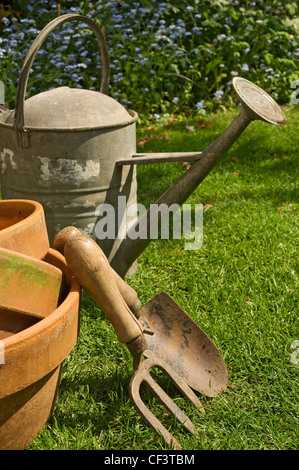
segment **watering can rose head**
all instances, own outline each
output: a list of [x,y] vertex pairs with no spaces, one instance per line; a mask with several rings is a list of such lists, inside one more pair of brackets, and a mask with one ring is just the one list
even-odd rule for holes
[[286,123],[286,119],[281,109],[277,104],[266,92],[249,81],[240,77],[234,77],[232,83],[239,98],[245,113],[250,120],[260,120],[279,126],[284,126]]

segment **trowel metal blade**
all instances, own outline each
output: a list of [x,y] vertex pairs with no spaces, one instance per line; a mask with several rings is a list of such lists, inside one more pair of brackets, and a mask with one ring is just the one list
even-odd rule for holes
[[142,307],[138,312],[139,318],[145,329],[144,333],[150,350],[163,359],[183,378],[190,387],[208,396],[213,396],[226,388],[228,384],[228,374],[224,360],[220,352],[212,341],[204,332],[176,302],[165,292],[161,292]]

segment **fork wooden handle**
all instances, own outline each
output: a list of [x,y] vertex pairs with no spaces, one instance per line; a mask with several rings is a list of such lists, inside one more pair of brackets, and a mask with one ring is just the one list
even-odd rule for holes
[[[123,298],[118,288],[114,274],[111,269],[106,257],[99,246],[91,238],[81,235],[73,236],[64,232],[63,253],[68,264],[78,282],[94,299],[99,305],[109,319],[113,326],[120,342],[125,343],[131,342],[142,335],[143,328],[132,312]],[[62,237],[58,235],[54,243],[54,245],[61,248],[62,243],[60,244]]]
[[[105,255],[97,244],[92,239],[87,237],[90,241],[90,242],[95,244],[95,251],[98,252],[97,248],[99,248],[102,255],[106,261],[110,268],[113,274],[114,279],[121,294],[127,304],[135,315],[141,307],[141,303],[138,298],[137,292],[122,279],[110,265],[108,260]],[[77,228],[73,226],[69,226],[60,231],[56,237],[54,241],[55,248],[64,255],[64,248],[65,244],[75,237],[82,236],[81,232]]]

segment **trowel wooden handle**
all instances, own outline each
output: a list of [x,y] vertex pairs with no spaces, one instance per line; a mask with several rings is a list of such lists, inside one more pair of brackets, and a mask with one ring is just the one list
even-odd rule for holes
[[107,259],[98,245],[89,238],[82,235],[78,235],[66,242],[64,246],[64,255],[69,266],[80,285],[90,294],[103,310],[113,326],[120,342],[125,343],[129,343],[142,335],[142,327],[127,305],[118,289],[114,275],[107,261]]
[[[115,281],[120,292],[126,303],[135,314],[141,307],[141,303],[138,298],[136,291],[123,280],[113,269],[109,264],[109,262],[105,255],[99,246],[90,238],[86,237],[90,240],[91,243],[94,243],[96,251],[101,253],[102,257],[106,260],[107,264],[109,265],[114,277]],[[78,236],[82,236],[81,232],[74,226],[70,226],[65,228],[59,232],[54,241],[54,246],[60,253],[64,254],[64,247],[66,243]]]

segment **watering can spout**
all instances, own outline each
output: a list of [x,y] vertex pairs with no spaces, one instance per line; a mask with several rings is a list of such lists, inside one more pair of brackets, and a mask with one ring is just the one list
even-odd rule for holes
[[[209,173],[220,159],[234,143],[253,120],[261,120],[279,126],[285,125],[286,121],[284,114],[274,100],[265,92],[260,88],[248,81],[240,77],[236,77],[233,82],[234,87],[242,105],[241,111],[225,131],[201,153],[201,158],[197,161],[160,197],[153,206],[156,206],[177,204],[181,205],[191,194]],[[150,242],[150,223],[152,212],[152,205],[151,208],[137,220],[135,224],[129,228],[126,238],[122,241],[113,257],[109,259],[111,265],[122,277],[126,274],[132,264],[141,254]],[[137,238],[133,236],[138,225],[147,227],[147,237]]]

